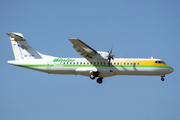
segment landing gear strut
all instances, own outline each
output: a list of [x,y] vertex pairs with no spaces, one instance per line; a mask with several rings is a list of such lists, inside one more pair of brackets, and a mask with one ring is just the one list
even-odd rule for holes
[[166,80],[164,79],[165,75],[162,75],[161,77],[161,81],[162,81]]

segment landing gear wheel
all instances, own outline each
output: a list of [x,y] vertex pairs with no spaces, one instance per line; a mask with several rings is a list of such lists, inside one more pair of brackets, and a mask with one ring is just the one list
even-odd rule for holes
[[92,75],[91,73],[89,77],[93,80],[94,80],[96,76],[92,73]]
[[161,81],[162,81],[166,80],[164,79],[165,75],[161,75]]
[[97,81],[97,83],[101,84],[103,82],[103,78],[98,78]]

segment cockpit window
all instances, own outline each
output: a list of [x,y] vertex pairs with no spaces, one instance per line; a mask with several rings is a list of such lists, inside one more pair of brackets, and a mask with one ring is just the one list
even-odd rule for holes
[[155,61],[155,63],[161,63],[166,64],[164,61]]

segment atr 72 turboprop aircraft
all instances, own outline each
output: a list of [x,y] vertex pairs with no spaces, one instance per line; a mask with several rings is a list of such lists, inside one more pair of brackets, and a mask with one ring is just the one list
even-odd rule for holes
[[105,52],[97,51],[93,49],[84,43],[80,40],[76,38],[70,39],[68,40],[73,44],[73,48],[84,58],[61,58],[42,54],[38,52],[29,45],[28,45],[26,41],[21,33],[6,33],[10,38],[15,58],[15,60],[8,61],[7,63],[13,65],[17,66],[31,69],[51,74],[70,74],[88,76],[92,79],[98,78],[97,79],[97,83],[101,84],[103,82],[103,78],[118,75],[142,75],[161,76],[161,80],[164,81],[164,78],[166,74],[171,74],[169,73],[173,72],[173,68],[169,66],[163,61],[159,59],[153,59],[155,58],[147,59],[141,59],[133,58],[135,59],[125,58],[113,58],[114,56],[112,53],[112,48],[110,52]]

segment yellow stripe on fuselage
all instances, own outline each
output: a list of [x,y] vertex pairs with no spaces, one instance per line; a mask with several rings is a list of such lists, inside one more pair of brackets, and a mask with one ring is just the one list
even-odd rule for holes
[[121,60],[112,60],[112,64],[115,65],[113,64],[120,65],[134,65],[135,62],[137,66],[138,65],[148,65],[159,66],[163,66],[161,65],[165,66],[169,66],[167,64],[161,63],[154,63],[157,61],[161,61],[159,60],[137,60],[129,59],[127,60],[123,59]]

